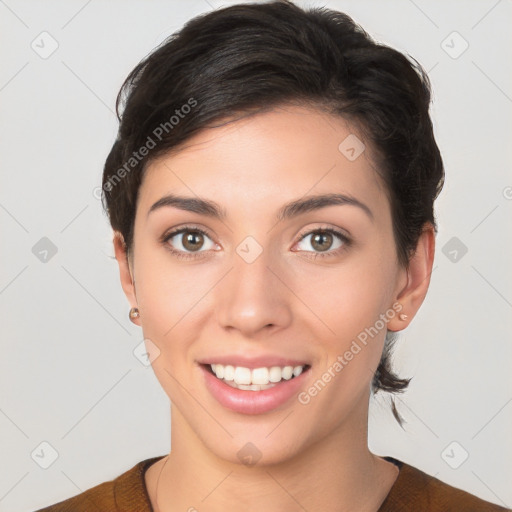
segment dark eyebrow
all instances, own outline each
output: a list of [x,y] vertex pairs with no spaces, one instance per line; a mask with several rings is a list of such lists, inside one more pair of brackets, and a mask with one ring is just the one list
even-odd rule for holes
[[[279,210],[276,219],[280,222],[307,212],[334,205],[349,205],[361,208],[373,222],[374,217],[372,212],[369,207],[354,197],[342,194],[326,194],[301,198],[286,204]],[[168,206],[222,220],[226,219],[227,215],[225,209],[221,208],[218,204],[212,201],[199,198],[181,196],[170,194],[163,197],[154,203],[149,210],[147,215],[160,208]]]
[[170,194],[163,197],[154,203],[149,210],[147,216],[154,211],[163,207],[172,207],[221,220],[225,219],[227,215],[225,210],[223,209],[215,202],[199,198],[181,196]]
[[343,194],[323,194],[325,195],[320,195],[301,198],[285,205],[279,210],[277,217],[277,221],[282,221],[307,212],[334,205],[349,205],[361,208],[373,222],[374,217],[372,212],[369,207],[357,199],[351,196]]

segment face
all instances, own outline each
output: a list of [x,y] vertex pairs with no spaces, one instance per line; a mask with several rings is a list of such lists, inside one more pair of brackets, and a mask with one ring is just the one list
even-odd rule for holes
[[140,322],[150,353],[159,354],[152,363],[156,376],[172,403],[172,435],[196,443],[223,460],[240,463],[247,454],[267,464],[287,460],[329,436],[345,435],[365,428],[370,383],[381,356],[387,327],[397,322],[400,295],[408,281],[407,271],[398,265],[390,208],[384,185],[375,169],[369,144],[358,157],[361,147],[354,136],[361,138],[343,119],[301,107],[286,107],[200,132],[177,152],[155,160],[148,168],[139,192],[130,271],[122,283],[131,302],[140,309]]

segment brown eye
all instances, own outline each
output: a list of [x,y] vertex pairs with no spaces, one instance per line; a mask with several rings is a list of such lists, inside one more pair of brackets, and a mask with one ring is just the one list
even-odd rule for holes
[[182,228],[164,236],[162,242],[166,245],[176,254],[187,255],[191,255],[194,253],[203,253],[210,249],[214,249],[216,245],[207,233],[197,228]]
[[[299,241],[299,250],[308,253],[313,253],[314,256],[335,256],[348,247],[351,243],[348,237],[339,231],[332,229],[317,229],[304,234]],[[304,244],[309,245],[312,249],[302,246]],[[306,243],[309,238],[309,244]]]
[[192,251],[196,251],[201,248],[204,243],[204,237],[201,233],[197,232],[186,232],[182,238],[182,242],[183,246],[186,250]]
[[324,232],[318,232],[312,236],[311,243],[312,247],[321,252],[328,250],[332,246],[333,238],[332,234]]

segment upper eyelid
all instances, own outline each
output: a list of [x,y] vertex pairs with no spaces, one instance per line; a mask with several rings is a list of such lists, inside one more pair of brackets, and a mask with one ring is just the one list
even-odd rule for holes
[[208,229],[202,227],[191,225],[187,225],[175,228],[165,231],[161,238],[163,240],[168,239],[184,232],[190,231],[194,232],[194,231],[203,233],[212,238],[212,236]]
[[345,229],[326,226],[327,227],[320,227],[309,229],[299,234],[299,240],[301,240],[305,237],[318,232],[327,232],[332,233],[337,236],[343,237],[349,240],[350,236]]

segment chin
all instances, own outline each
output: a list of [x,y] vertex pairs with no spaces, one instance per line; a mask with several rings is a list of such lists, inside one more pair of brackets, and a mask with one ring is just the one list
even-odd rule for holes
[[231,464],[247,467],[266,467],[285,463],[296,457],[303,449],[302,444],[297,440],[294,442],[293,438],[287,437],[289,444],[283,444],[282,439],[276,439],[276,441],[269,441],[269,438],[265,439],[266,434],[263,434],[259,437],[256,436],[251,439],[246,436],[240,436],[221,446],[213,440],[207,444],[207,448],[214,456]]

